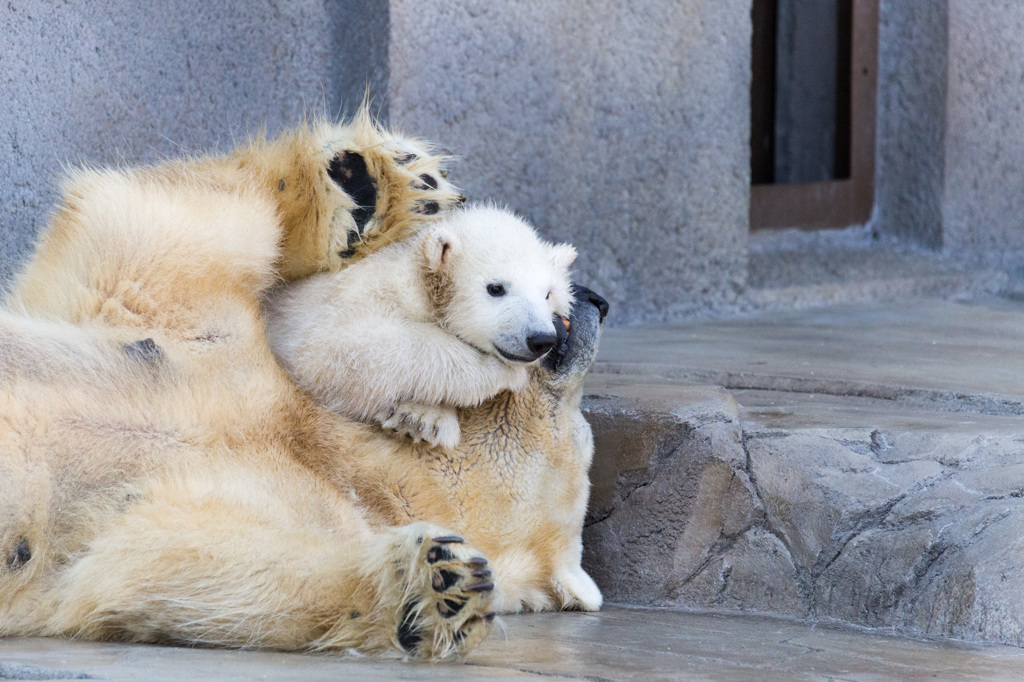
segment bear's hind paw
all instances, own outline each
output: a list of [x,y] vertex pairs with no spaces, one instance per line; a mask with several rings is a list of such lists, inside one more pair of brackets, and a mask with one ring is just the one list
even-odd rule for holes
[[495,613],[490,608],[494,586],[487,559],[459,536],[427,524],[415,524],[409,528],[418,548],[413,560],[414,564],[407,573],[407,584],[395,630],[396,642],[405,653],[421,658],[464,657],[486,638],[492,629]]

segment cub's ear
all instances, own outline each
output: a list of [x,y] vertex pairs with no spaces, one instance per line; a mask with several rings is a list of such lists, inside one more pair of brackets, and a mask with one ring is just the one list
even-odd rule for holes
[[459,248],[459,242],[457,237],[447,229],[441,227],[431,230],[426,236],[421,247],[427,270],[433,273],[439,273],[449,267],[455,254]]
[[555,244],[551,249],[552,261],[556,267],[568,269],[576,259],[577,255],[577,251],[572,245],[565,243]]

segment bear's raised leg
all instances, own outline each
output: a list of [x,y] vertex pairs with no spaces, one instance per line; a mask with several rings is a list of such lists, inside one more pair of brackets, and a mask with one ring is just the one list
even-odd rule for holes
[[254,305],[279,278],[296,279],[324,270],[339,270],[388,243],[408,237],[423,225],[437,219],[463,199],[443,175],[444,156],[432,155],[425,145],[396,136],[375,125],[364,112],[349,124],[302,127],[273,141],[252,141],[228,155],[178,160],[139,170],[73,170],[64,183],[61,201],[32,256],[16,277],[7,302],[12,310],[78,323],[100,321],[108,326],[178,330],[182,336],[205,336],[225,311]]

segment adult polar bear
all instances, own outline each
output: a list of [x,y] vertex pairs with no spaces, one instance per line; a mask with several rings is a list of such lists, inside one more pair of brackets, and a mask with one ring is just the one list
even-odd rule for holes
[[[563,349],[535,370],[530,389],[461,413],[462,444],[445,454],[392,438],[328,412],[297,390],[266,348],[259,308],[262,294],[277,280],[340,267],[444,214],[459,198],[424,145],[385,133],[363,116],[348,126],[316,126],[271,143],[257,142],[224,157],[171,162],[146,171],[82,172],[67,184],[62,204],[0,314],[0,633],[305,649],[398,650],[429,659],[467,653],[489,634],[492,610],[599,607],[600,595],[578,564],[592,442],[578,409],[583,375],[594,357],[601,300],[585,291],[572,316],[572,331]],[[464,533],[481,551],[453,535]]]

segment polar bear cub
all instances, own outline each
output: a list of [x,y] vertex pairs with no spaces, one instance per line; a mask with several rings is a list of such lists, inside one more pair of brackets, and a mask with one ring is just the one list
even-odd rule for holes
[[322,273],[278,289],[267,302],[267,335],[274,354],[298,384],[332,410],[361,421],[370,421],[434,445],[456,447],[461,436],[455,408],[477,405],[505,390],[517,391],[527,386],[529,367],[556,346],[555,320],[569,316],[572,301],[568,269],[577,256],[572,245],[544,243],[529,225],[509,211],[487,205],[461,208],[426,232],[387,247],[337,273]]

